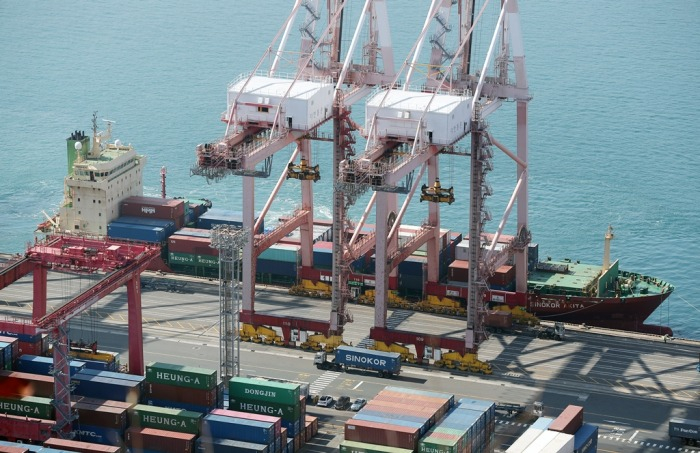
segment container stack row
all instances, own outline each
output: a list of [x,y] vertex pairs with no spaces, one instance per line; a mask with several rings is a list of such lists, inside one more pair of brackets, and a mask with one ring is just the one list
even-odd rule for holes
[[541,417],[526,430],[508,449],[506,453],[593,453],[597,452],[598,432],[598,426],[583,422],[583,408],[579,406],[568,405],[556,419]]

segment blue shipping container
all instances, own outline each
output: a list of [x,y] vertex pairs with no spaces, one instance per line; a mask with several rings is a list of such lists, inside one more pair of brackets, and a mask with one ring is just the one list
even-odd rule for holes
[[114,222],[126,224],[130,224],[147,226],[158,227],[163,228],[167,236],[168,236],[174,233],[176,228],[175,222],[173,220],[153,218],[123,216],[114,220]]
[[336,349],[335,356],[335,362],[351,367],[369,369],[398,374],[401,368],[401,357],[400,353],[378,351],[348,346],[341,346]]
[[85,363],[85,367],[84,370],[110,371],[116,372],[118,365],[118,361],[105,362],[107,361],[94,360],[82,359],[81,357],[80,361]]
[[574,453],[593,453],[597,451],[598,433],[598,426],[584,423],[574,435]]
[[113,222],[108,225],[108,235],[110,238],[154,243],[160,243],[166,240],[167,236],[163,228],[140,225]]
[[227,439],[216,439],[201,437],[195,441],[195,453],[271,453],[269,448],[267,445],[244,442]]
[[79,373],[71,378],[71,383],[76,386],[73,393],[77,395],[100,399],[111,400],[115,400],[132,403],[136,403],[141,399],[140,383],[128,380],[108,378],[104,378],[99,376],[85,375]]
[[247,419],[217,415],[208,414],[202,420],[202,436],[223,439],[228,439],[267,445],[274,442],[275,436],[274,423]]
[[124,446],[123,431],[116,429],[87,425],[80,423],[80,420],[76,420],[73,424],[73,431],[75,434],[75,440],[85,442],[116,446]]
[[[17,371],[28,373],[44,375],[51,375],[53,368],[53,358],[26,354],[19,357],[17,361]],[[70,376],[73,376],[85,368],[85,362],[72,360],[69,365],[70,369]]]
[[256,265],[256,273],[270,274],[291,277],[296,278],[298,270],[297,264],[288,262],[275,261],[264,259],[258,259]]

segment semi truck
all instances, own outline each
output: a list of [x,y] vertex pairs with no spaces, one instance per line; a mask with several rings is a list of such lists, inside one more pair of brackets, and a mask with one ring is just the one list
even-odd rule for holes
[[671,439],[675,438],[679,438],[684,444],[693,446],[700,445],[700,421],[677,418],[673,418],[669,420],[669,436]]
[[401,354],[397,352],[387,352],[342,345],[335,350],[335,357],[331,360],[328,359],[328,354],[324,351],[317,352],[314,359],[314,363],[318,369],[327,370],[331,370],[346,371],[351,368],[364,370],[377,371],[380,377],[391,377],[399,374],[401,369]]

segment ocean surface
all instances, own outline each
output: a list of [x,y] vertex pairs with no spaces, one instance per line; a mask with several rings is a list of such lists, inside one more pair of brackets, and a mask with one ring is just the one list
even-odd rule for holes
[[[700,338],[700,201],[700,147],[696,136],[700,115],[700,58],[699,2],[673,0],[666,2],[564,2],[523,0],[520,5],[529,84],[533,98],[529,106],[529,225],[541,255],[602,263],[604,234],[610,224],[616,233],[610,254],[626,269],[659,277],[676,285],[676,291],[646,322],[672,326],[677,337]],[[32,240],[35,226],[45,218],[41,212],[54,213],[63,199],[63,179],[67,171],[65,138],[75,129],[90,131],[92,114],[115,121],[113,137],[132,144],[148,158],[145,177],[146,195],[160,195],[160,169],[167,166],[167,196],[209,197],[217,207],[241,210],[241,180],[233,176],[212,185],[202,178],[189,176],[197,145],[224,135],[220,116],[226,107],[226,85],[240,74],[253,70],[290,11],[291,0],[246,1],[150,2],[135,1],[50,2],[30,0],[0,4],[0,252],[22,252]],[[397,66],[405,59],[430,2],[414,0],[388,0]],[[460,157],[443,157],[440,163],[442,186],[454,186],[458,202],[441,210],[441,227],[464,232],[468,229],[466,183],[462,176],[469,163]],[[515,184],[515,166],[499,153],[489,180],[495,192],[488,203],[494,219],[488,227],[495,229]],[[506,104],[489,120],[494,137],[514,150],[514,104]],[[298,191],[288,181],[266,219],[268,225],[298,202]],[[256,205],[262,207],[288,157],[275,157],[272,178],[256,181]],[[315,215],[330,218],[330,178],[322,178],[315,187]],[[428,216],[425,204],[413,203],[404,223],[418,223]],[[312,157],[330,175],[328,147],[315,145]],[[506,233],[514,233],[514,218],[507,223]],[[352,2],[356,13],[363,2]]]

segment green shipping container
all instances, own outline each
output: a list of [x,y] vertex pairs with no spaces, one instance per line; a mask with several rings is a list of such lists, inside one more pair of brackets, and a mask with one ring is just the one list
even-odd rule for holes
[[460,451],[459,446],[459,439],[442,439],[435,437],[431,438],[424,438],[419,441],[418,453],[457,453]]
[[300,392],[300,385],[296,384],[270,381],[250,378],[238,377],[232,377],[229,382],[229,394],[231,400],[252,400],[262,402],[269,402],[282,405],[295,406],[299,406]]
[[166,408],[141,404],[137,404],[132,408],[128,410],[130,425],[134,427],[143,428],[151,428],[178,432],[198,435],[201,421],[203,414],[198,412]]
[[48,398],[29,396],[15,398],[5,397],[0,398],[0,413],[14,415],[25,416],[42,419],[54,419],[54,407],[51,399]]
[[298,420],[301,415],[301,405],[285,405],[271,402],[252,399],[234,398],[229,399],[229,409],[231,410],[279,417],[283,420],[293,422]]
[[169,252],[168,257],[169,263],[173,264],[182,265],[196,265],[196,256],[193,254],[184,253],[176,252]]
[[340,453],[412,453],[413,450],[399,448],[387,446],[351,441],[344,440],[340,444]]
[[299,246],[288,244],[276,244],[271,246],[260,254],[258,258],[262,259],[281,262],[298,263],[300,262],[301,256],[299,252]]
[[150,362],[146,368],[146,382],[165,384],[204,390],[211,390],[217,385],[217,371],[208,369],[156,362]]
[[219,268],[219,257],[217,256],[199,255],[199,253],[196,257],[196,264],[203,267]]

